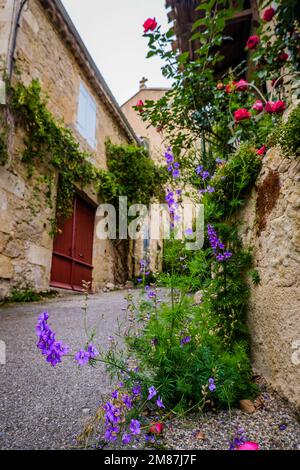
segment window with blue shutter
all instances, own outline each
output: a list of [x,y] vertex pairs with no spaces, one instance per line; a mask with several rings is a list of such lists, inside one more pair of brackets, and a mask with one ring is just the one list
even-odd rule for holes
[[80,83],[79,96],[78,102],[77,123],[77,128],[81,134],[94,149],[96,145],[96,103],[82,83]]

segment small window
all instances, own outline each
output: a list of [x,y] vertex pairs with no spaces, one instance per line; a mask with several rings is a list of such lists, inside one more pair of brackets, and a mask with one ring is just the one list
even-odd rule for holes
[[96,103],[82,83],[81,82],[79,92],[78,108],[77,119],[77,128],[81,134],[94,149],[96,145]]

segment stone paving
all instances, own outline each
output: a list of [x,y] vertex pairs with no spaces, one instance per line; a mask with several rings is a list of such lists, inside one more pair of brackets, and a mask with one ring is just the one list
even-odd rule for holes
[[[38,314],[45,310],[49,312],[49,323],[59,339],[67,343],[74,352],[84,345],[85,338],[82,313],[83,297],[78,294],[70,294],[65,297],[36,303],[8,305],[0,307],[0,339],[6,343],[6,365],[0,365],[0,449],[62,449],[72,447],[75,443],[75,437],[82,429],[85,422],[95,411],[101,400],[101,396],[110,390],[110,384],[103,365],[98,365],[96,369],[89,367],[79,368],[75,363],[71,365],[72,358],[65,358],[63,363],[53,368],[46,363],[36,347],[35,326]],[[98,326],[94,344],[104,346],[108,344],[107,337],[116,331],[117,318],[124,319],[126,303],[125,299],[126,291],[116,291],[91,296],[89,300],[89,312],[88,316],[90,324]]]

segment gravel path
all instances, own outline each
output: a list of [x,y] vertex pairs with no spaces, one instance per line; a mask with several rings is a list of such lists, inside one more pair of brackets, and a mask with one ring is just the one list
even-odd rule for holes
[[[3,306],[0,309],[0,339],[6,343],[6,365],[0,365],[0,449],[63,449],[75,444],[74,438],[82,429],[85,422],[95,411],[101,400],[101,396],[109,392],[110,388],[109,381],[101,364],[97,368],[70,366],[71,358],[65,358],[63,363],[54,368],[46,363],[36,347],[35,326],[38,314],[47,309],[50,315],[49,323],[59,339],[67,343],[73,351],[78,349],[84,344],[85,338],[83,327],[82,314],[83,296],[76,294],[71,294],[66,297],[28,304]],[[124,317],[125,299],[126,291],[116,291],[108,293],[91,296],[89,300],[89,320],[91,325],[98,325],[95,343],[102,346],[108,343],[107,336],[116,332],[117,318]]]
[[231,421],[229,411],[224,410],[217,413],[209,412],[202,415],[193,415],[171,422],[167,424],[164,433],[163,445],[168,449],[185,450],[224,450],[229,449],[229,441],[231,432],[239,428],[244,429],[247,440],[258,442],[261,450],[300,450],[300,430],[299,417],[286,402],[264,384],[259,383],[262,393],[259,399],[260,405],[253,414],[244,413],[239,409],[233,409],[231,412]]

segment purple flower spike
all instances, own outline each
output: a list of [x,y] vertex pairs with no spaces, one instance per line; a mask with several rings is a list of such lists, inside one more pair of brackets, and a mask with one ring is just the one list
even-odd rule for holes
[[147,400],[151,400],[153,397],[157,395],[157,392],[154,386],[151,386],[148,390],[148,394],[149,392]]
[[165,407],[161,398],[162,397],[158,397],[158,400],[157,398],[156,403],[159,408],[165,408]]
[[214,392],[216,390],[216,386],[214,382],[214,378],[209,378],[208,382],[209,384],[209,386],[208,387],[211,392]]

